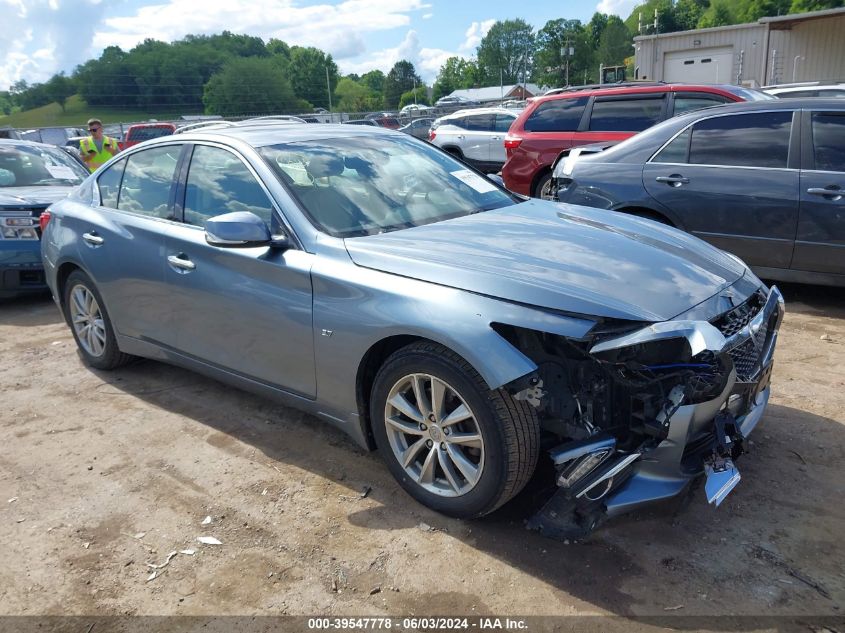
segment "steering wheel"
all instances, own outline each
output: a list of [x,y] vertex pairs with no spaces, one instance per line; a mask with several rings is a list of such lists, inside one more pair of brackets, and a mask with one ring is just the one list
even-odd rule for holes
[[429,194],[429,187],[425,181],[418,181],[410,187],[403,197],[402,205],[407,207],[409,203],[413,197],[416,192],[425,191],[425,196],[424,198],[427,202]]

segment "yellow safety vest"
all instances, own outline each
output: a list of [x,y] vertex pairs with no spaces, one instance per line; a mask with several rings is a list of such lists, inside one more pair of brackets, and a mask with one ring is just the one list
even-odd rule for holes
[[80,141],[80,150],[83,156],[87,156],[90,151],[97,152],[89,163],[85,163],[89,166],[90,171],[92,172],[112,158],[112,154],[106,151],[107,147],[112,147],[115,152],[119,151],[118,145],[116,141],[110,137],[103,135],[103,141],[102,150],[98,152],[94,139],[90,136],[85,138]]

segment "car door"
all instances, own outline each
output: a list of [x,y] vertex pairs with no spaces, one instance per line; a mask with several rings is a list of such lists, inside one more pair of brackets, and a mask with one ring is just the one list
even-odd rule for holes
[[493,133],[490,137],[489,142],[489,152],[488,159],[489,161],[500,165],[504,163],[507,157],[504,145],[504,138],[513,122],[517,118],[515,114],[499,112],[494,114],[494,122]]
[[472,114],[464,117],[464,125],[465,129],[462,134],[463,138],[459,137],[462,150],[465,157],[470,160],[482,163],[490,162],[490,147],[491,137],[495,135],[494,128],[494,114],[489,112],[484,114]]
[[621,95],[611,95],[595,97],[591,106],[588,106],[589,116],[582,120],[578,132],[574,137],[574,146],[609,140],[623,140],[654,125],[665,118],[667,96],[664,92]]
[[807,111],[803,112],[803,159],[800,177],[800,207],[795,252],[792,263],[792,269],[819,272],[845,274],[845,110]]
[[286,250],[270,247],[229,248],[212,246],[206,242],[203,224],[210,217],[236,211],[249,211],[264,219],[273,234],[288,233],[264,186],[246,161],[229,149],[211,145],[196,144],[193,148],[179,201],[183,201],[183,222],[171,230],[166,249],[166,279],[171,291],[169,305],[173,319],[173,347],[184,354],[251,379],[309,397],[316,395],[312,322],[312,293],[310,273],[313,256],[294,246]]
[[644,165],[643,184],[648,193],[675,216],[684,228],[699,237],[740,257],[750,265],[759,267],[788,268],[792,259],[798,215],[798,142],[791,136],[793,111],[772,111],[724,115],[705,118],[688,127]]
[[174,213],[175,176],[183,148],[182,144],[169,144],[136,152],[106,168],[97,179],[99,204],[75,220],[79,226],[72,227],[82,238],[80,253],[83,265],[98,286],[118,334],[159,342],[165,333],[168,314],[167,290],[164,283],[165,242],[168,229],[176,224]]

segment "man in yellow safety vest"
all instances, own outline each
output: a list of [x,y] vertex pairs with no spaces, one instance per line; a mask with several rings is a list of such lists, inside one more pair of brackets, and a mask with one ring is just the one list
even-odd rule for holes
[[102,122],[98,119],[90,119],[88,122],[88,130],[92,135],[85,138],[80,141],[80,150],[83,160],[92,173],[99,167],[120,151],[116,140],[103,134],[103,129]]

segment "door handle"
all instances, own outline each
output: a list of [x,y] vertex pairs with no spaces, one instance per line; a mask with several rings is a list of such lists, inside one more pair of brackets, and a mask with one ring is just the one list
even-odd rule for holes
[[501,140],[501,137],[499,136],[494,136],[490,138],[492,139],[490,140]]
[[840,200],[845,194],[842,189],[835,185],[832,185],[828,188],[824,188],[812,187],[807,189],[807,193],[814,195],[822,196],[829,200],[836,201]]
[[678,174],[673,174],[669,176],[659,176],[654,179],[658,182],[669,184],[674,187],[678,187],[684,184],[688,184],[690,181],[689,179]]
[[462,140],[466,138],[465,135],[458,135],[457,138]]
[[85,232],[82,236],[85,241],[89,244],[95,246],[101,246],[104,242],[104,238],[96,234],[96,232]]
[[177,255],[172,255],[167,257],[167,260],[170,265],[176,268],[180,269],[184,271],[190,271],[195,270],[196,266],[191,260],[181,256]]

